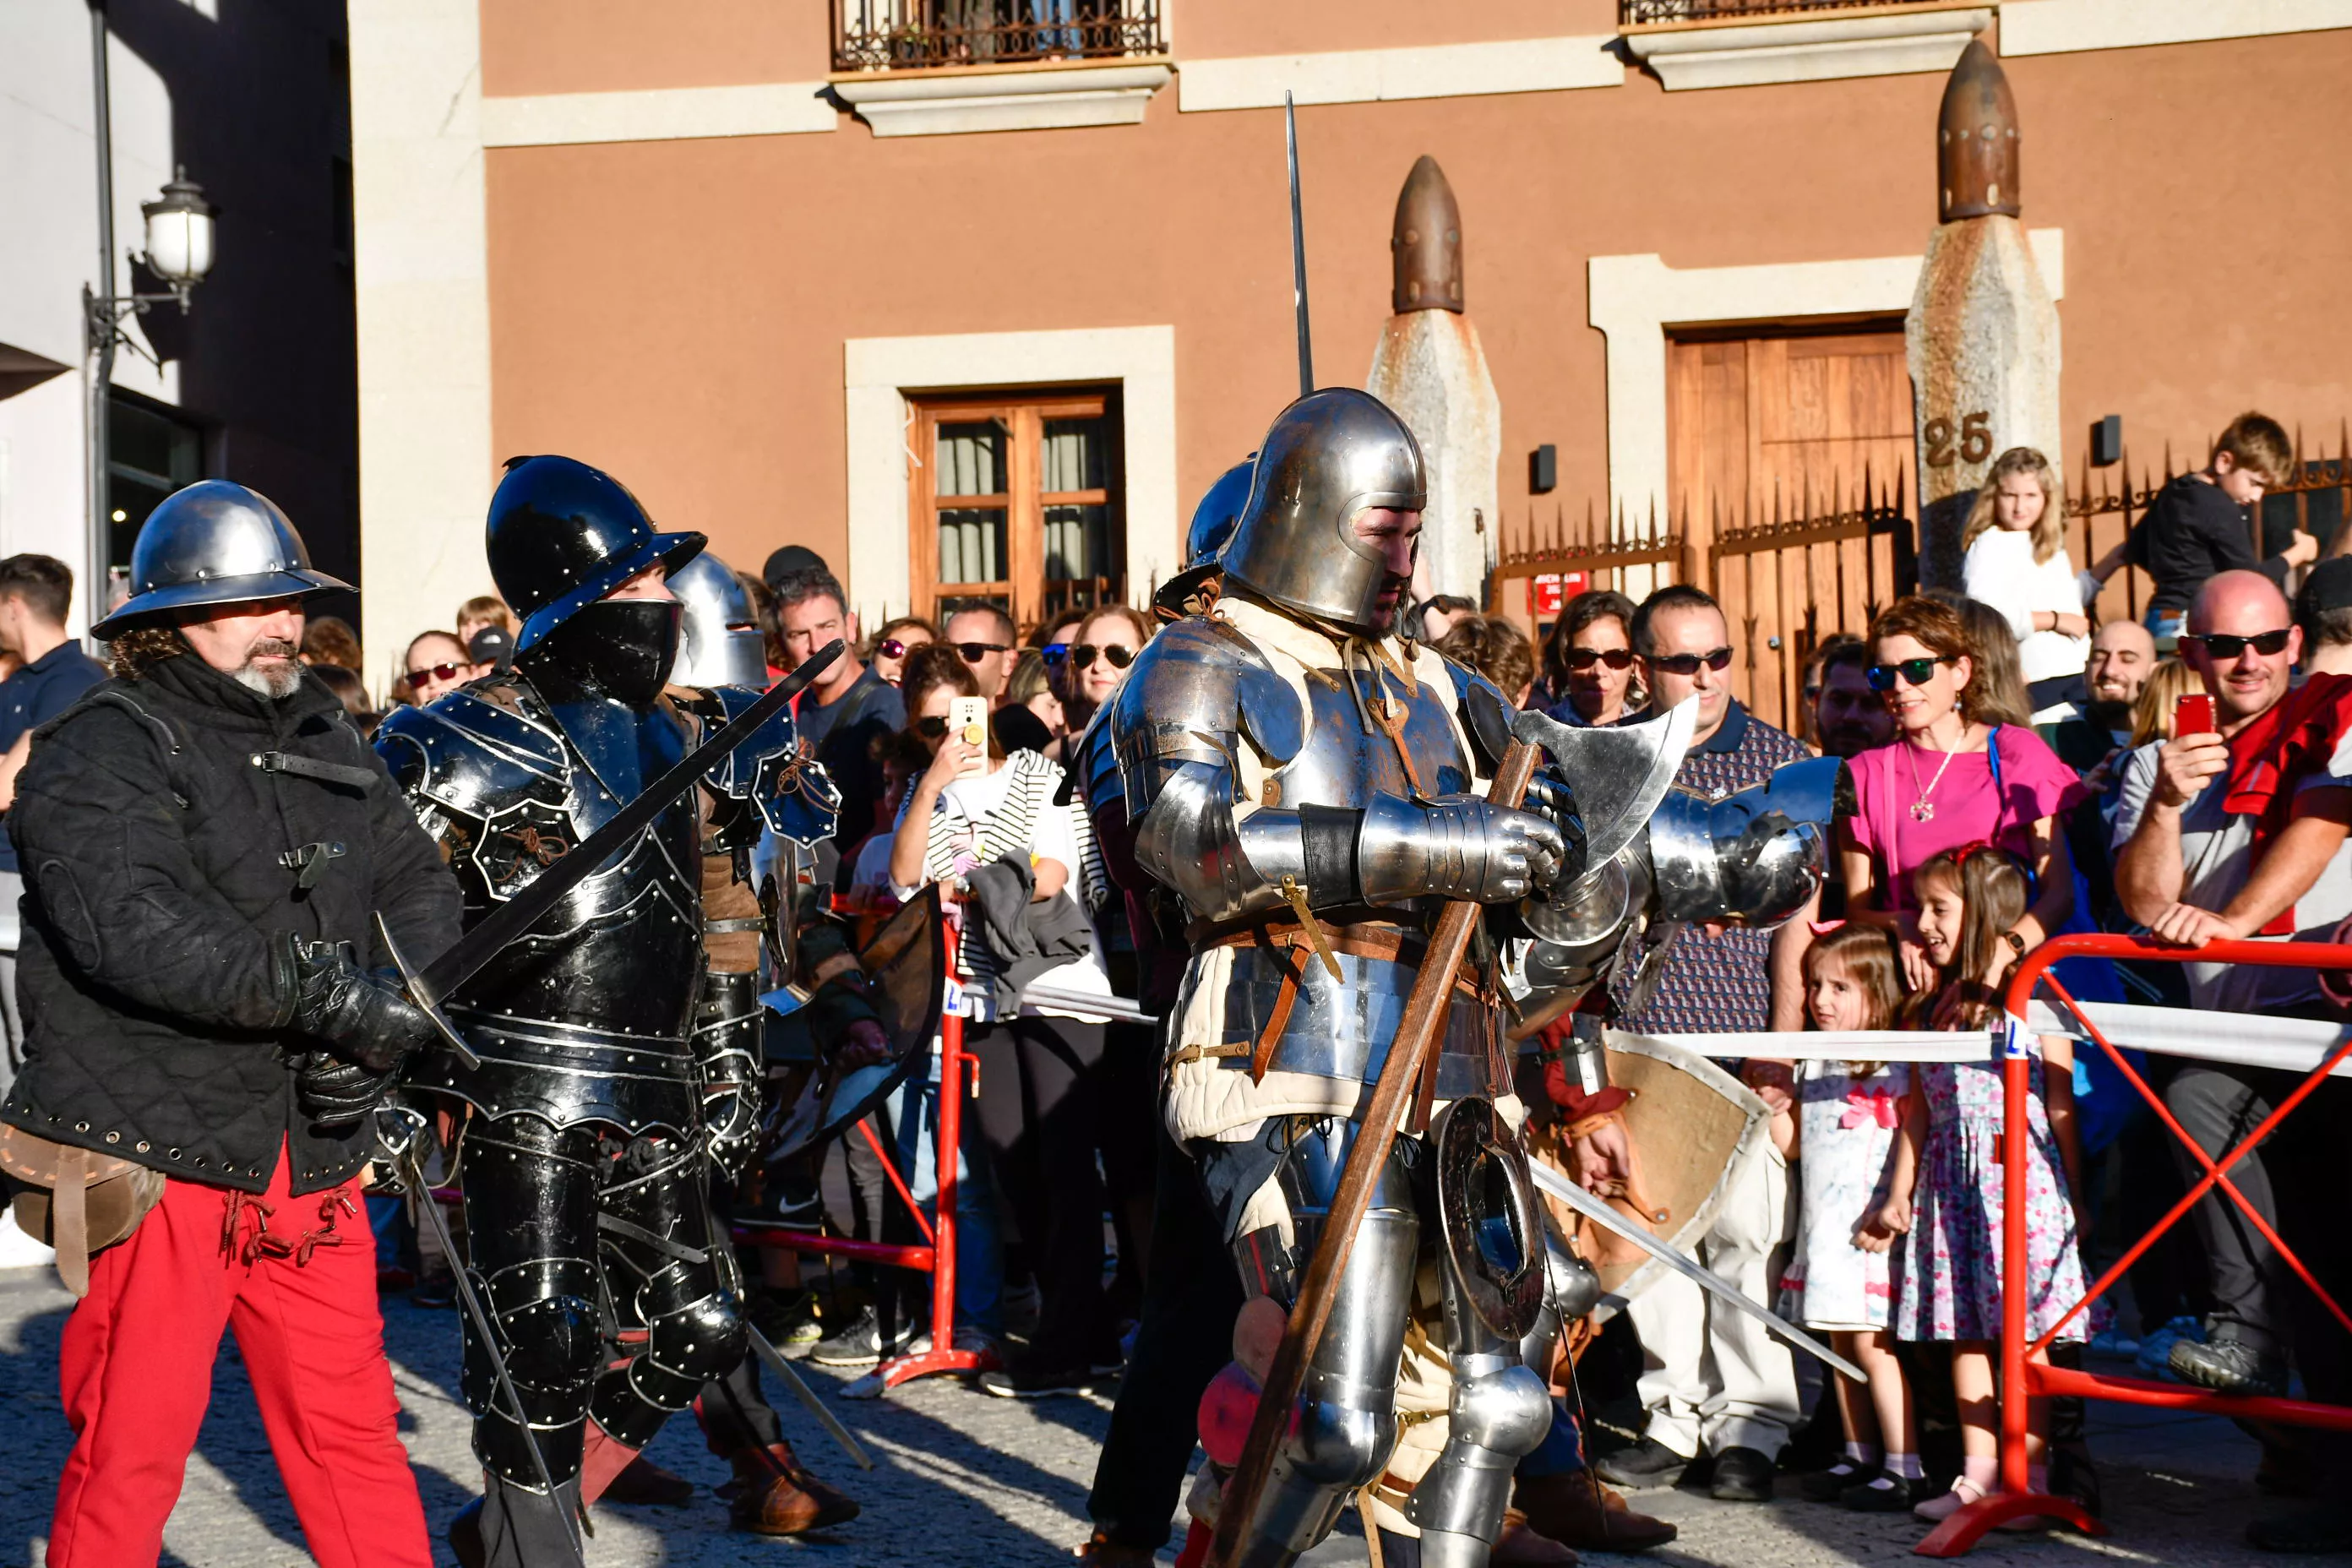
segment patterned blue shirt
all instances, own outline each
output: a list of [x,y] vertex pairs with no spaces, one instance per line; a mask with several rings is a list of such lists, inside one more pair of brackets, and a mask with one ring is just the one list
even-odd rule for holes
[[[1622,1016],[1620,1026],[1633,1032],[1656,1034],[1760,1032],[1770,1028],[1769,932],[1734,927],[1713,938],[1694,923],[1676,937],[1648,1006]],[[1765,780],[1780,765],[1811,754],[1795,738],[1749,715],[1735,698],[1716,734],[1686,755],[1676,774],[1675,786],[1714,800]],[[1622,1006],[1636,966],[1628,963],[1612,994]],[[1655,716],[1646,712],[1628,717],[1632,723]]]

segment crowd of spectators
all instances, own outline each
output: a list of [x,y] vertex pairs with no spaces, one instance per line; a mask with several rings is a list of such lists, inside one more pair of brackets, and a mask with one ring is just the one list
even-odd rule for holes
[[[1695,699],[1696,721],[1676,785],[1718,800],[1811,753],[1848,760],[1854,796],[1819,905],[1777,931],[1656,928],[1612,974],[1622,1026],[1649,1035],[1987,1027],[2014,966],[2060,933],[2109,930],[2171,945],[2338,935],[2352,919],[2352,565],[2305,534],[2264,558],[2242,509],[2291,467],[2283,432],[2252,415],[2225,430],[2206,468],[2172,482],[2129,544],[2080,573],[2066,554],[2052,466],[2023,447],[1997,458],[1965,529],[1963,590],[1914,595],[1809,650],[1791,733],[1748,710],[1724,610],[1696,586],[1577,595],[1538,639],[1457,598],[1416,606],[1416,632],[1510,698],[1574,727],[1643,723]],[[813,552],[788,546],[744,581],[776,677],[837,638],[849,647],[796,701],[799,733],[843,796],[820,874],[847,911],[887,910],[937,883],[961,907],[960,964],[979,1089],[960,1160],[960,1332],[1005,1355],[982,1386],[1018,1397],[1076,1392],[1118,1369],[1139,1306],[1155,1180],[1158,1035],[1086,1002],[1144,994],[1134,931],[1065,770],[1155,628],[1127,605],[1075,606],[1026,632],[992,601],[893,618],[863,635],[843,586]],[[1871,1374],[1808,1404],[1798,1364],[1757,1322],[1672,1275],[1634,1298],[1616,1331],[1638,1346],[1639,1436],[1594,1468],[1627,1489],[1698,1479],[1725,1502],[1769,1500],[1780,1468],[1806,1467],[1801,1494],[1816,1502],[1937,1519],[1994,1489],[1994,1373],[2001,1330],[2002,1079],[1990,1051],[1982,1062],[1727,1058],[1770,1118],[1771,1136],[1743,1145],[1696,1257],[1753,1299],[1827,1336]],[[2352,1405],[2352,1343],[2291,1275],[2272,1237],[2284,1237],[2332,1289],[2352,1279],[2352,1251],[2329,1211],[2342,1180],[2342,1086],[2332,1082],[2231,1173],[2260,1226],[2217,1193],[2129,1272],[2123,1310],[2077,1313],[2052,1353],[2131,1358],[2143,1373],[2225,1394],[2286,1392]],[[2036,1046],[2028,1126],[2029,1332],[2040,1333],[2082,1300],[2090,1261],[2116,1253],[2204,1173],[2100,1054],[2052,1036]],[[33,731],[102,676],[64,632],[70,572],[44,556],[0,560],[0,810]],[[753,1319],[790,1353],[856,1368],[918,1343],[924,1292],[881,1268],[822,1301],[773,1251]],[[2335,1020],[2352,1002],[2308,969],[2074,961],[2059,970],[2075,996]],[[2131,1061],[2206,1158],[2219,1158],[2294,1088],[2294,1073],[2134,1053]],[[837,1158],[861,1236],[893,1238],[887,1156],[919,1202],[932,1201],[935,1092],[910,1085]],[[508,667],[517,626],[505,605],[485,596],[407,644],[385,697],[420,705]],[[377,719],[351,626],[310,619],[300,655],[364,731]],[[2033,1425],[2035,1480],[2098,1505],[2076,1412],[2060,1400]],[[2334,1450],[2264,1427],[2266,1487],[2318,1495]],[[2338,1506],[2252,1528],[2256,1544],[2293,1551],[2352,1546],[2352,1513]],[[7,969],[19,881],[0,836],[0,1089],[20,1038]],[[2157,583],[2146,620],[2095,620],[2100,587],[2128,562]],[[1624,1152],[1587,1132],[1572,1174],[1606,1173]]]

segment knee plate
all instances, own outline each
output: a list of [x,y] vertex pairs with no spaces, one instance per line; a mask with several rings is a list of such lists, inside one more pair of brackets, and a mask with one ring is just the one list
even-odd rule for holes
[[719,1289],[698,1300],[649,1319],[645,1350],[630,1361],[624,1373],[604,1379],[596,1392],[592,1409],[600,1427],[632,1447],[644,1447],[671,1414],[690,1405],[705,1384],[732,1372],[748,1350],[748,1337],[733,1293]]

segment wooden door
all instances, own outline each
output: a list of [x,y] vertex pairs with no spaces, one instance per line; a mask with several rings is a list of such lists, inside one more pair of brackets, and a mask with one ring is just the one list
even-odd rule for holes
[[1902,331],[1893,326],[1748,335],[1694,334],[1669,343],[1669,457],[1672,512],[1705,572],[1700,583],[1723,603],[1736,653],[1734,690],[1759,716],[1793,731],[1801,665],[1819,641],[1840,630],[1861,632],[1872,609],[1891,601],[1895,586],[1889,552],[1860,537],[1820,542],[1835,520],[1877,503],[1895,489],[1912,458],[1912,405]]

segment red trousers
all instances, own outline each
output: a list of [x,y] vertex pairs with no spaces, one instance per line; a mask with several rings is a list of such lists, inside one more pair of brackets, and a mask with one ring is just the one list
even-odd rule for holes
[[131,1237],[92,1259],[89,1293],[69,1314],[59,1350],[62,1404],[77,1440],[61,1475],[48,1547],[48,1568],[147,1568],[154,1563],[205,1413],[223,1327],[234,1327],[269,1442],[312,1555],[322,1568],[431,1568],[419,1492],[396,1430],[398,1407],[383,1342],[374,1249],[356,1182],[295,1200],[288,1195],[289,1161],[282,1150],[270,1186],[259,1198],[175,1179]]

